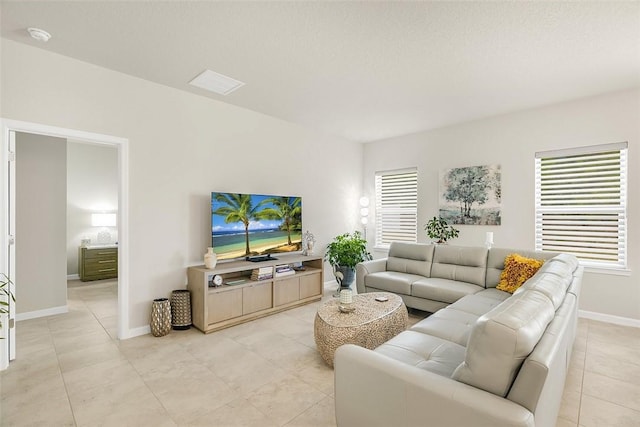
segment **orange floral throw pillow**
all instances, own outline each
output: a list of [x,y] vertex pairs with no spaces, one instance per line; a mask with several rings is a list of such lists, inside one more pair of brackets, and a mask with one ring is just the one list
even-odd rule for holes
[[543,264],[545,260],[540,260],[524,257],[515,253],[507,256],[504,262],[504,269],[500,277],[500,281],[496,288],[496,289],[512,293],[516,291],[523,283],[534,275]]

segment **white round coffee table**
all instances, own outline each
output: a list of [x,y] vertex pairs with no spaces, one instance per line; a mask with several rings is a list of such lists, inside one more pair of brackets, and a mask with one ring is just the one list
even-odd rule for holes
[[[383,292],[375,292],[355,295],[353,304],[355,311],[348,313],[344,313],[339,310],[339,299],[333,299],[328,301],[319,308],[315,318],[314,327],[314,337],[319,353],[328,365],[333,366],[334,352],[340,346],[348,343],[358,345],[372,350],[406,329],[408,320],[407,310],[401,298],[395,294]],[[380,302],[374,299],[381,296],[387,297],[388,301]]]

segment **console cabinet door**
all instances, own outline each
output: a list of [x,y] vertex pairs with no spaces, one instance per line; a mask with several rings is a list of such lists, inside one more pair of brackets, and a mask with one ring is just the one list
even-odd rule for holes
[[253,284],[242,289],[243,293],[243,313],[244,315],[273,307],[272,306],[272,285],[271,281],[265,281],[267,282]]
[[207,298],[208,310],[208,324],[216,323],[243,315],[243,289],[232,289],[208,294]]
[[299,283],[299,277],[286,278],[288,279],[279,280],[274,283],[274,306],[278,306],[300,300]]
[[304,299],[309,297],[321,295],[322,293],[322,283],[320,274],[314,274],[310,275],[305,275],[300,277],[300,299]]

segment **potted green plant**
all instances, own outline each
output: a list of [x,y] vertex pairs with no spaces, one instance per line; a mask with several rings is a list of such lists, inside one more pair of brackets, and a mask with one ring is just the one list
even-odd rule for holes
[[[10,279],[3,273],[0,273],[0,295],[5,295],[15,302],[15,297],[11,291],[10,286],[12,283]],[[6,301],[0,301],[0,315],[9,313],[9,303]],[[0,318],[0,328],[2,328],[2,323]]]
[[371,260],[373,256],[367,251],[366,242],[362,237],[361,232],[355,231],[353,234],[347,233],[337,236],[328,244],[324,259],[333,267],[335,277],[341,288],[349,288],[353,282],[355,277],[355,266],[359,263],[366,260]]
[[447,240],[455,238],[459,236],[459,230],[455,229],[453,226],[449,225],[445,219],[434,216],[431,220],[428,221],[424,228],[426,231],[428,236],[436,243],[441,244],[446,243]]

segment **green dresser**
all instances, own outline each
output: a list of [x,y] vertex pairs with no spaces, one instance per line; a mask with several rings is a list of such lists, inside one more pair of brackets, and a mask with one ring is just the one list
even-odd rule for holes
[[79,250],[79,275],[81,281],[88,281],[115,278],[118,276],[118,250],[117,246],[107,246],[103,247],[81,247]]

